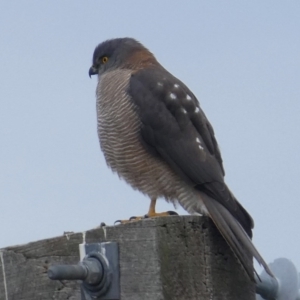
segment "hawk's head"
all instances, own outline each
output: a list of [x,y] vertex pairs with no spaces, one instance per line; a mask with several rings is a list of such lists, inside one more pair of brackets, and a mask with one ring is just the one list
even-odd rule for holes
[[136,70],[147,67],[153,65],[159,65],[152,53],[147,49],[139,42],[132,38],[118,38],[105,41],[98,45],[95,50],[93,56],[93,63],[89,71],[89,76],[98,74],[99,76],[108,70],[119,69],[129,69]]

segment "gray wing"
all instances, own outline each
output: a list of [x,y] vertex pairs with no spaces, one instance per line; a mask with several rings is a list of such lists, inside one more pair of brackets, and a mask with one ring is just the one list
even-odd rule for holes
[[207,196],[203,199],[210,216],[221,233],[240,260],[251,279],[254,281],[252,257],[256,258],[259,263],[263,265],[267,272],[272,276],[271,271],[250,240],[252,236],[253,221],[251,217],[229,190],[224,181],[224,171],[220,151],[211,125],[202,111],[196,98],[184,84],[161,67],[141,70],[131,76],[128,92],[135,105],[141,121],[141,139],[149,151],[161,158],[171,166],[183,179],[191,183],[195,188]]
[[163,69],[141,70],[132,76],[130,83],[129,93],[137,108],[142,122],[141,134],[146,145],[160,156],[167,162],[186,180],[190,181],[196,188],[220,203],[238,220],[250,237],[253,224],[252,218],[238,202],[234,197],[224,182],[224,171],[221,156],[217,142],[215,138],[213,129],[199,105],[198,101],[191,91],[181,82]]

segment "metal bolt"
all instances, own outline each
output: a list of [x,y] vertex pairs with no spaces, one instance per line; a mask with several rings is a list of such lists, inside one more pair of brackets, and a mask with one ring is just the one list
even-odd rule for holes
[[83,260],[76,265],[61,265],[51,266],[48,270],[48,275],[51,280],[82,280],[81,290],[82,292],[82,299],[89,300],[94,299],[113,300],[120,299],[119,268],[118,262],[119,260],[117,243],[113,242],[102,242],[104,243],[85,244],[84,253],[88,254],[84,256]]
[[55,280],[81,280],[91,285],[97,284],[101,282],[103,275],[103,268],[101,264],[98,259],[92,258],[88,258],[81,262],[77,265],[65,265],[51,266],[48,271],[48,275],[50,279]]

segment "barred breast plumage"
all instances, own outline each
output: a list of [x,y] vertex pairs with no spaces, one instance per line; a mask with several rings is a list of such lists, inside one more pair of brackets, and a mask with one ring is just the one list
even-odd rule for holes
[[[101,148],[103,152],[107,163],[109,167],[134,188],[138,190],[152,198],[164,197],[167,201],[176,202],[178,201],[185,209],[191,213],[198,211],[200,206],[199,195],[195,193],[195,190],[182,180],[166,163],[152,155],[146,150],[140,139],[140,128],[141,124],[136,111],[136,108],[126,92],[131,74],[128,70],[116,70],[102,75],[99,81],[97,89],[97,110],[98,134]],[[196,209],[195,203],[198,204]],[[196,197],[197,201],[193,198]]]

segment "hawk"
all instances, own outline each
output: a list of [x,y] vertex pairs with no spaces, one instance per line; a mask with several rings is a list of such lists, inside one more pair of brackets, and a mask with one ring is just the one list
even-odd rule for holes
[[224,182],[224,171],[221,154],[215,136],[213,128],[202,110],[196,97],[185,84],[170,73],[159,63],[151,52],[135,39],[129,38],[118,38],[105,41],[97,46],[93,55],[93,62],[88,75],[98,75],[98,84],[96,88],[98,132],[101,147],[108,166],[135,189],[149,196],[151,200],[148,215],[153,217],[167,214],[155,212],[156,199],[160,196],[173,203],[179,203],[188,213],[205,215],[210,217],[243,266],[250,279],[255,280],[252,256],[266,269],[267,273],[273,276],[267,265],[252,243],[252,229],[254,224],[250,215],[237,200]]

